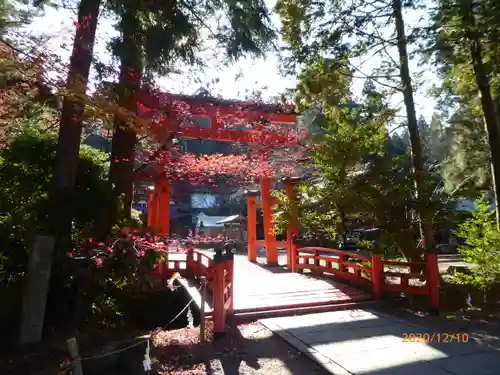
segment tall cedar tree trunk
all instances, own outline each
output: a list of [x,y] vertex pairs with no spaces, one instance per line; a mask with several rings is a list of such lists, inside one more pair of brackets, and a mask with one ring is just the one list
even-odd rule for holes
[[73,214],[72,205],[79,159],[79,152],[82,133],[82,118],[84,111],[86,90],[92,59],[97,25],[101,0],[81,0],[78,10],[78,21],[75,34],[66,87],[68,92],[64,98],[55,160],[50,201],[49,232],[55,237],[55,251],[51,274],[49,296],[48,300],[49,310],[56,312],[63,303],[60,299],[62,285],[62,258],[71,248],[71,237]]
[[[108,209],[108,221],[106,230],[109,232],[113,224],[119,219],[130,219],[133,195],[135,149],[137,140],[134,121],[133,117],[127,120],[121,117],[116,119],[112,143],[110,174],[110,180],[112,187],[110,205]],[[119,54],[121,62],[120,74],[118,87],[120,104],[131,112],[136,113],[136,93],[141,89],[142,65],[141,42],[138,37],[139,21],[133,7],[122,15],[122,25],[123,41]]]
[[82,118],[84,111],[86,90],[92,58],[93,50],[101,0],[82,0],[79,5],[78,14],[78,22],[75,35],[66,88],[68,92],[64,99],[60,124],[58,141],[55,161],[51,195],[51,233],[63,241],[64,246],[70,244],[66,242],[70,239],[73,214],[73,210],[69,209],[72,205],[76,179],[82,131]]
[[489,79],[491,75],[484,63],[481,45],[480,36],[477,30],[475,30],[476,24],[474,12],[473,2],[468,0],[463,0],[461,4],[462,19],[466,28],[466,35],[477,86],[480,93],[482,107],[484,115],[485,126],[488,136],[489,144],[491,155],[492,179],[496,203],[496,210],[497,228],[500,232],[500,192],[496,184],[500,181],[500,126],[495,108],[495,104],[492,97]]
[[[415,108],[410,72],[404,21],[402,13],[402,4],[401,0],[393,0],[392,4],[397,37],[397,42],[400,64],[400,75],[403,88],[404,103],[406,108],[409,134],[410,138],[412,158],[414,171],[415,191],[415,195],[417,202],[418,221],[420,233],[424,250],[428,250],[432,245],[433,237],[432,226],[428,217],[427,200],[430,198],[425,195],[425,173],[421,141],[419,136],[418,123]],[[414,262],[420,260],[420,252],[416,250]]]

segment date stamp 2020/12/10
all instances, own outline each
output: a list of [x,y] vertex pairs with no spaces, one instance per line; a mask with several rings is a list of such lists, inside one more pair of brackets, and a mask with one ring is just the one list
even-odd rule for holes
[[469,335],[466,333],[458,333],[448,332],[440,333],[434,332],[436,333],[403,333],[403,342],[410,343],[455,343],[453,342],[466,344],[469,340]]

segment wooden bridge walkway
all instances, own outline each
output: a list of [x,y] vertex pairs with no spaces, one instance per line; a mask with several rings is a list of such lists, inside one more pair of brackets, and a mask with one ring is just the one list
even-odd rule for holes
[[360,289],[334,281],[331,277],[314,276],[311,274],[291,273],[286,268],[278,266],[263,266],[250,262],[242,255],[235,255],[234,264],[234,314],[250,316],[265,316],[295,314],[301,312],[308,312],[329,310],[357,302],[373,300],[372,295]]
[[384,261],[379,257],[322,248],[300,248],[295,250],[292,272],[287,266],[286,252],[278,257],[280,266],[266,266],[263,257],[257,257],[257,262],[249,262],[246,255],[227,253],[215,260],[213,251],[193,249],[185,253],[169,253],[166,266],[170,271],[181,270],[182,277],[180,281],[197,305],[201,307],[200,281],[202,276],[207,277],[207,289],[204,309],[206,317],[214,320],[214,324],[221,333],[224,329],[227,314],[246,319],[250,319],[297,315],[363,307],[375,302],[385,293],[396,293],[417,294],[429,296],[432,308],[437,302],[434,296],[437,292],[436,283],[431,282],[437,275],[437,256],[432,255],[433,263],[423,263],[426,268],[424,273],[411,273],[411,263]]
[[[234,258],[234,289],[233,314],[240,318],[251,319],[263,317],[283,316],[352,308],[374,302],[373,295],[366,291],[334,280],[330,277],[315,276],[309,273],[291,273],[283,266],[264,266],[248,261],[245,255],[236,254]],[[192,280],[182,279],[181,282],[195,302],[200,308],[201,302],[201,297],[198,290],[199,284]],[[205,306],[206,315],[211,318],[212,310],[212,301],[209,297]]]

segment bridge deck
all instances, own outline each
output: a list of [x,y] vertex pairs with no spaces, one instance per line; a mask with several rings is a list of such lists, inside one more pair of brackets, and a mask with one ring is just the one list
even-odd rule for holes
[[319,277],[308,274],[291,273],[282,267],[264,267],[247,261],[244,255],[235,255],[235,268],[234,307],[235,313],[241,313],[249,311],[305,307],[363,301],[370,300],[372,296],[361,290],[351,286],[335,282],[331,276],[325,276]]
[[[285,268],[286,258],[279,256],[280,266],[267,266],[257,263],[248,262],[246,255],[236,254],[234,260],[234,314],[244,316],[266,317],[277,315],[292,315],[302,312],[328,311],[344,307],[350,307],[354,303],[373,300],[372,295],[358,288],[335,281],[331,275],[315,276],[309,273],[291,273]],[[190,282],[183,279],[182,283],[199,307],[200,297],[196,287]],[[205,310],[207,314],[211,315],[211,298],[208,298]],[[260,256],[259,261],[265,261]],[[212,254],[211,250],[205,253]]]

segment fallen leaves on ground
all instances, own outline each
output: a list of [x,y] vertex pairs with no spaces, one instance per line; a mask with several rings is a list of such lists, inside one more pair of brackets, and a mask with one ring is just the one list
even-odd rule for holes
[[155,359],[155,367],[158,375],[232,375],[236,374],[243,375],[271,374],[276,375],[288,375],[300,373],[317,374],[325,374],[322,370],[299,352],[289,346],[278,338],[270,331],[258,322],[242,324],[230,324],[225,337],[216,343],[211,342],[213,324],[207,324],[208,340],[204,343],[199,342],[199,328],[188,328],[172,331],[157,331],[154,336],[152,355]]
[[[151,332],[152,351],[151,356],[153,367],[152,375],[259,375],[326,374],[319,366],[291,347],[258,322],[242,324],[230,323],[225,337],[217,342],[212,342],[213,332],[213,323],[206,322],[206,342],[200,343],[199,328],[188,328],[166,331],[158,329]],[[35,348],[0,357],[0,374],[15,374],[28,373],[34,375],[66,374],[64,363],[68,364],[68,356],[63,338],[59,337]],[[109,331],[89,331],[78,337],[82,356],[92,354],[91,349],[97,347],[102,348],[106,343],[126,340],[132,337],[142,336],[144,332],[114,329]],[[136,348],[124,353],[119,362],[128,369],[115,372],[104,372],[110,375],[115,374],[124,375],[137,373],[136,369],[142,361],[143,351]],[[101,374],[86,368],[85,374]],[[101,364],[96,369],[101,369]]]

